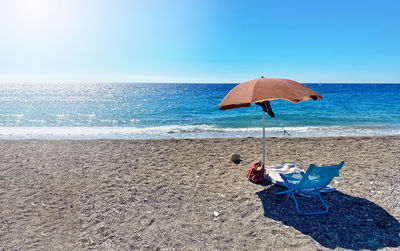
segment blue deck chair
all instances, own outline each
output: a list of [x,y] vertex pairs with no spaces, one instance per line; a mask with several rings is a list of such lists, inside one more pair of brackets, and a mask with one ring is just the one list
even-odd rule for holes
[[[282,192],[278,192],[277,195],[287,194],[289,197],[293,198],[297,210],[300,214],[305,215],[322,214],[328,212],[329,208],[328,206],[322,198],[319,190],[328,185],[334,177],[339,176],[339,171],[345,163],[344,161],[336,165],[319,167],[315,165],[311,164],[308,169],[305,173],[301,173],[279,174],[282,178],[289,190]],[[318,197],[321,201],[325,208],[324,211],[309,212],[307,213],[300,211],[298,203],[295,197],[295,194]]]

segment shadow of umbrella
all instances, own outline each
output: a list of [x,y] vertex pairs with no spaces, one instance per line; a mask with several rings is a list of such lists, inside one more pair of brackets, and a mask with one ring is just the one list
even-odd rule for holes
[[[356,250],[365,249],[370,249],[374,250],[387,247],[400,247],[400,223],[384,209],[372,202],[366,199],[350,196],[338,191],[323,195],[327,203],[330,207],[330,211],[326,214],[320,215],[303,216],[297,213],[292,199],[286,196],[278,196],[274,194],[283,188],[275,185],[257,193],[262,202],[264,210],[264,216],[281,222],[296,229],[306,235],[310,236],[325,247],[333,249],[337,247]],[[310,203],[311,198],[305,198],[299,197],[299,203],[306,211],[317,204]]]

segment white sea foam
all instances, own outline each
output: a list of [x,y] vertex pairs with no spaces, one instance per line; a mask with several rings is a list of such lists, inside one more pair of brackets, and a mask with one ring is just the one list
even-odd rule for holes
[[64,114],[49,114],[50,116],[55,117],[60,117],[58,118],[70,116],[70,114],[66,114],[62,113]]
[[21,114],[0,114],[0,117],[22,117],[25,115]]
[[76,114],[76,115],[84,117],[94,117],[97,115],[93,114],[81,114],[80,113]]
[[[208,125],[171,125],[169,126],[145,127],[141,128],[135,127],[0,127],[0,139],[155,139],[178,138],[213,138],[262,137],[262,128],[218,128]],[[284,128],[291,134],[290,136],[283,134],[282,128],[272,127],[266,128],[266,137],[323,137],[346,136],[400,136],[400,127],[350,127],[340,126],[320,127],[306,126],[304,127],[292,127]]]

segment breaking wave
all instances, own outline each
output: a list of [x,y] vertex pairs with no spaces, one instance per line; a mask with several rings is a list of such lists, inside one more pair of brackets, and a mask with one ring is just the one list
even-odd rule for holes
[[[141,127],[0,127],[0,139],[161,139],[184,138],[225,138],[254,137],[258,138],[262,137],[262,128],[220,128],[209,125],[169,125],[167,126]],[[270,127],[266,128],[266,137],[327,137],[350,136],[400,136],[400,126],[306,126],[301,127],[286,127],[285,129],[291,135],[284,134],[282,129],[278,127]]]

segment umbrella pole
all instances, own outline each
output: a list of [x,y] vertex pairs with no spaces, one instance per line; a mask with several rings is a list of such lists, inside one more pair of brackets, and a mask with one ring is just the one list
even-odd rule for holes
[[263,118],[262,116],[263,120],[263,164],[265,168],[265,147],[266,149],[265,144],[265,111],[263,111]]

